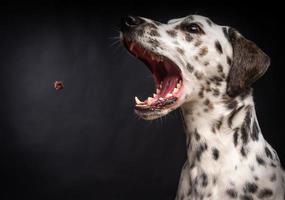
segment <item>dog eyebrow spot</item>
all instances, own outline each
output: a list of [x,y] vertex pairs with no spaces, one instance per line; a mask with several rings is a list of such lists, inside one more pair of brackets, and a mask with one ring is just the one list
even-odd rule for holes
[[175,37],[177,36],[177,32],[174,30],[167,30],[166,32],[169,36],[174,38]]
[[223,52],[223,50],[221,45],[219,41],[216,41],[215,44],[216,49],[221,55]]
[[211,25],[212,27],[212,22],[208,19],[206,21],[210,27]]

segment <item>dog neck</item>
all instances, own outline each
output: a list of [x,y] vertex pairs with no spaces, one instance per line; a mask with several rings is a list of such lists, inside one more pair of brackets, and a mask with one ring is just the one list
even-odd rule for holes
[[[264,143],[264,141],[257,120],[251,90],[246,92],[248,93],[232,98],[226,95],[222,98],[215,97],[213,96],[205,97],[203,101],[190,102],[183,105],[182,110],[184,118],[187,142],[187,153],[189,164],[193,166],[200,166],[209,172],[209,163],[211,163],[211,169],[216,170],[226,163],[226,167],[236,167],[242,158],[244,160],[249,158],[250,151],[258,151]],[[251,142],[254,142],[254,147],[248,148]],[[233,155],[235,159],[233,161]]]

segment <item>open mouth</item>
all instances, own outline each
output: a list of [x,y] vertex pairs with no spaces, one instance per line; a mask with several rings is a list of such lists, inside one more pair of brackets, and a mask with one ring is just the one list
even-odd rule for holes
[[135,110],[141,112],[145,112],[158,111],[164,109],[173,107],[179,98],[180,97],[183,86],[181,71],[177,65],[172,61],[166,57],[158,54],[154,52],[150,51],[143,47],[137,42],[124,40],[124,43],[130,53],[145,63],[152,74],[154,79],[155,85],[155,91],[152,96],[144,100],[139,100],[139,98],[135,96]]

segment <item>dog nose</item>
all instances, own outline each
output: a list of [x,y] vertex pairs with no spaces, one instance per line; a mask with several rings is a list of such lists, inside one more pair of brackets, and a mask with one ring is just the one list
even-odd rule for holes
[[123,18],[122,17],[121,24],[121,30],[124,31],[122,32],[127,31],[138,26],[144,22],[145,21],[140,18],[136,16],[128,16]]

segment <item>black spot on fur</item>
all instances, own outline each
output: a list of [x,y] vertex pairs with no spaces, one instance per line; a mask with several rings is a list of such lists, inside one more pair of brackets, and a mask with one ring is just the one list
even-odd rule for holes
[[202,74],[196,71],[194,74],[197,79],[200,80],[202,79]]
[[253,197],[250,195],[241,195],[240,198],[240,200],[253,200]]
[[206,143],[202,143],[204,144],[201,144],[198,146],[196,156],[198,161],[200,161],[202,153],[207,150],[208,147]]
[[146,28],[154,29],[154,30],[158,29],[156,25],[151,23],[148,23],[143,26]]
[[219,96],[220,95],[220,91],[217,89],[213,89],[213,95],[215,96]]
[[226,39],[231,43],[228,32],[226,27],[223,27],[223,32]]
[[239,113],[239,111],[245,106],[242,106],[232,111],[228,119],[228,124],[230,128],[232,126],[232,122],[237,113]]
[[258,141],[259,137],[259,133],[258,126],[256,120],[253,122],[252,132],[251,133],[251,137],[253,141]]
[[184,55],[184,50],[178,47],[175,49],[182,55]]
[[204,56],[208,53],[208,48],[206,47],[202,47],[199,52],[199,56],[203,57]]
[[202,41],[198,40],[194,43],[194,46],[198,47],[199,46],[202,44]]
[[209,78],[210,82],[211,82],[216,85],[219,86],[222,84],[220,83],[224,80],[220,77],[218,76],[213,76]]
[[169,36],[174,38],[175,37],[177,36],[177,32],[174,30],[167,30],[166,32]]
[[209,62],[207,61],[203,63],[205,64],[203,65],[208,66],[209,64]]
[[194,134],[195,139],[198,141],[200,140],[200,135],[197,130],[198,129],[195,129]]
[[235,108],[236,108],[237,104],[238,104],[236,100],[233,100],[229,101],[229,102],[227,106],[227,108],[231,110]]
[[260,190],[258,194],[258,198],[267,198],[272,196],[273,195],[273,191],[270,189],[266,188],[261,190]]
[[265,147],[265,152],[267,157],[271,159],[273,159],[273,156],[271,152],[268,147]]
[[228,55],[227,57],[227,64],[231,66],[232,62],[232,60]]
[[193,39],[193,38],[189,33],[185,33],[185,39],[187,42],[191,42]]
[[258,187],[255,183],[247,182],[244,187],[243,189],[245,193],[255,193],[258,189]]
[[219,41],[216,41],[215,44],[216,49],[221,55],[223,52],[223,50],[221,45]]
[[276,164],[272,163],[271,162],[271,166],[274,168],[278,167],[277,166]]
[[223,66],[220,64],[218,64],[217,67],[219,73],[223,73]]
[[213,158],[214,160],[218,160],[219,156],[219,150],[217,148],[213,148],[212,151]]
[[257,155],[256,158],[257,163],[260,165],[264,166],[267,164],[265,162],[261,157]]
[[237,146],[238,142],[238,133],[239,129],[236,129],[233,135],[233,137],[234,145]]
[[277,177],[275,173],[270,177],[270,181],[273,182],[275,182],[277,179]]
[[246,151],[245,150],[244,146],[242,146],[241,150],[240,150],[243,157],[246,157],[247,155]]
[[157,48],[159,45],[159,41],[155,39],[150,39],[148,42],[155,48]]
[[243,145],[246,145],[248,142],[248,135],[247,130],[244,124],[241,129],[241,139],[243,143]]
[[201,176],[202,182],[202,187],[206,187],[208,184],[208,176],[204,173],[203,172]]
[[203,98],[204,96],[204,87],[202,86],[198,94],[200,98]]
[[192,73],[194,69],[194,68],[191,64],[187,63],[186,68],[187,66],[188,71]]
[[212,22],[208,19],[206,21],[210,27],[211,25],[212,27]]
[[222,117],[217,121],[216,126],[218,130],[221,128],[223,121],[223,117]]
[[248,110],[245,117],[244,122],[244,124],[245,128],[249,129],[250,127],[251,122],[251,118],[252,114],[250,109],[248,109]]
[[205,104],[206,106],[210,104],[209,98],[208,100],[207,98],[204,102],[204,106]]
[[236,190],[232,189],[228,189],[226,192],[229,197],[233,198],[237,198],[237,194],[238,195]]

